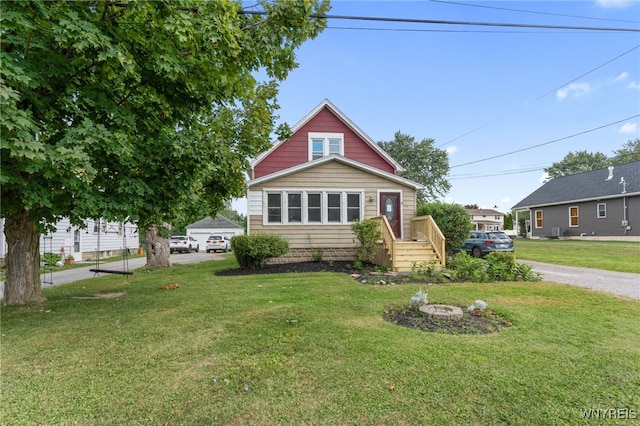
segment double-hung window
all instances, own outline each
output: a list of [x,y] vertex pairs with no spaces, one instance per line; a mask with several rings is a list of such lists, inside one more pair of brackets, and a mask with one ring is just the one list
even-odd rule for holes
[[535,228],[543,228],[543,211],[541,210],[536,210],[534,214],[535,214]]
[[341,193],[328,193],[327,198],[326,221],[330,223],[341,223]]
[[307,223],[322,223],[322,193],[306,193],[307,207]]
[[576,205],[575,207],[570,207],[569,210],[569,214],[570,224],[569,222],[570,227],[578,227],[579,225],[579,209]]
[[597,218],[606,218],[606,203],[599,203],[597,206]]
[[288,203],[287,207],[288,215],[288,223],[302,223],[302,193],[288,193],[287,196]]
[[282,195],[279,191],[275,193],[267,193],[267,223],[282,223]]
[[309,155],[308,157],[309,161],[321,158],[328,155],[335,154],[344,155],[344,135],[341,133],[321,133],[309,132]]
[[363,191],[348,191],[334,190],[312,191],[266,190],[264,194],[266,199],[265,224],[301,224],[305,225],[322,224],[348,224],[363,218]]

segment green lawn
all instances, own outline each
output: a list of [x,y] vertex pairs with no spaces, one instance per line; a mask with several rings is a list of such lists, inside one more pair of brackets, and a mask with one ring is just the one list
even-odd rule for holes
[[[424,287],[431,303],[451,303],[466,306],[480,298],[514,325],[499,334],[469,336],[426,333],[396,326],[380,319],[385,308],[404,304],[420,289],[417,285],[373,286],[361,284],[344,274],[324,273],[215,277],[214,270],[236,265],[233,259],[155,270],[138,269],[128,282],[122,277],[106,276],[44,290],[49,300],[44,306],[2,307],[0,348],[2,381],[0,416],[4,424],[27,425],[211,425],[216,424],[243,425],[397,425],[582,424],[581,409],[640,409],[640,302],[553,283],[445,284]],[[127,294],[111,299],[76,299],[98,293],[123,291]],[[159,287],[178,283],[181,288],[166,291]]]
[[520,260],[528,260],[565,265],[602,269],[623,272],[640,273],[640,242],[597,241],[575,240],[556,240],[550,239],[540,240],[514,239],[516,257]]

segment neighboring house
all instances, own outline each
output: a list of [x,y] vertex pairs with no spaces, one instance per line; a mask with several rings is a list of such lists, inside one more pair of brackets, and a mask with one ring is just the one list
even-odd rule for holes
[[504,220],[505,214],[492,209],[466,209],[468,216],[469,214],[470,219],[474,226],[473,230],[478,231],[504,231]]
[[526,218],[528,235],[533,238],[553,238],[568,237],[603,239],[625,239],[640,240],[640,160],[572,175],[552,179],[514,206],[516,224],[522,215]]
[[[40,236],[40,253],[54,253],[66,256],[72,255],[76,261],[94,260],[98,254],[103,258],[120,255],[127,249],[131,252],[139,249],[139,242],[138,229],[136,224],[125,222],[107,222],[103,220],[87,219],[83,228],[71,224],[69,218],[64,218],[55,224],[55,231]],[[6,239],[2,231],[0,246],[0,257],[4,258],[7,252]],[[2,229],[4,232],[4,220],[2,220]]]
[[[278,261],[307,261],[321,253],[324,260],[354,260],[356,242],[350,226],[357,220],[378,217],[381,222],[387,255],[380,261],[396,269],[405,268],[412,261],[427,261],[418,251],[431,244],[424,241],[433,231],[422,227],[427,218],[412,224],[416,211],[417,191],[424,187],[399,175],[403,168],[328,100],[324,100],[293,127],[290,138],[276,143],[252,162],[247,185],[248,215],[247,230],[249,234],[267,233],[280,235],[288,239],[291,253]],[[405,266],[400,265],[400,242],[410,242],[417,239],[424,240],[413,245],[414,252],[405,254]],[[440,260],[444,263],[443,249]]]
[[221,215],[217,215],[215,219],[208,217],[187,226],[186,229],[186,234],[189,235],[198,240],[199,244],[203,250],[206,246],[206,242],[209,236],[214,235],[220,235],[229,237],[230,239],[234,236],[244,234],[244,228],[240,225]]

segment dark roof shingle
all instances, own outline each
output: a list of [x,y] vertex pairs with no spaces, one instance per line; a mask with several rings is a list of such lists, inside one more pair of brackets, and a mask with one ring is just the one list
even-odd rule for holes
[[[627,192],[623,195],[640,195],[640,161],[614,165],[610,178],[610,168],[603,168],[577,174],[554,178],[549,181],[515,205],[512,209],[517,209],[585,200],[622,196],[623,189]],[[626,184],[620,183],[622,178]]]

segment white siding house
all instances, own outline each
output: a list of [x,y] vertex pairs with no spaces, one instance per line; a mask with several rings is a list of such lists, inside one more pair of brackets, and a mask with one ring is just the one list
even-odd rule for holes
[[[94,260],[99,251],[100,258],[104,258],[122,254],[124,250],[128,249],[132,252],[139,247],[138,229],[136,224],[125,222],[107,222],[103,220],[88,219],[84,221],[86,227],[82,228],[70,224],[70,220],[65,218],[55,224],[55,231],[50,233],[41,235],[40,240],[40,253],[54,253],[66,256],[72,255],[78,261]],[[4,234],[4,220],[1,221],[2,233],[0,241],[0,257],[4,259],[7,252],[6,238]]]
[[493,209],[466,209],[470,219],[474,226],[474,230],[479,231],[504,231],[504,222],[505,214]]

